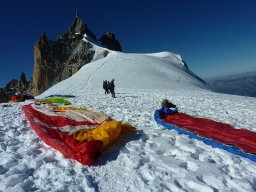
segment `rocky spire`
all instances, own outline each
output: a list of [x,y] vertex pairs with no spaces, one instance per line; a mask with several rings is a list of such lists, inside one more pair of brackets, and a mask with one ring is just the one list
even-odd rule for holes
[[47,40],[47,37],[45,32],[42,32],[41,37],[40,35],[40,40],[43,41]]
[[24,72],[22,72],[20,78],[21,83],[26,84],[27,84],[27,81],[26,76]]
[[46,44],[47,44],[48,40],[45,32],[42,32],[42,33],[37,42],[38,45],[43,46]]
[[96,36],[88,29],[87,25],[83,23],[83,22],[79,16],[78,12],[76,10],[76,15],[75,19],[69,29],[69,33],[74,34],[82,35],[86,34],[87,35],[93,39],[96,40]]

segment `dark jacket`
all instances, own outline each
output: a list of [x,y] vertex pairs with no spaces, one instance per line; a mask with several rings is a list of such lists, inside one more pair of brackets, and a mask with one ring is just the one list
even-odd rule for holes
[[173,108],[163,107],[162,108],[158,110],[159,118],[162,119],[167,115],[174,114],[178,113],[178,109],[177,108]]
[[114,92],[115,84],[114,86],[114,81],[112,80],[109,84],[109,88],[110,92]]
[[171,108],[163,107],[160,109],[162,113],[163,112],[165,114],[174,114],[178,112],[177,108]]

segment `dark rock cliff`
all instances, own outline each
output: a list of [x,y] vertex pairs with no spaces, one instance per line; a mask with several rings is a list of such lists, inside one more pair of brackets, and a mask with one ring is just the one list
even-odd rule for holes
[[121,46],[118,40],[117,41],[114,34],[110,32],[105,32],[107,33],[103,34],[100,40],[103,46],[107,46],[105,47],[111,50],[121,51],[119,52],[123,51],[122,50]]
[[[64,34],[59,36],[56,40],[49,40],[44,32],[42,34],[36,43],[34,47],[34,67],[32,77],[32,84],[34,91],[34,95],[38,95],[40,94],[55,84],[71,76],[75,73],[84,65],[92,61],[94,57],[95,52],[90,42],[83,40],[84,35],[88,36],[92,41],[96,41],[96,37],[83,22],[78,15],[77,15],[74,21],[70,27],[68,32]],[[119,43],[115,38],[114,34],[112,33],[112,35],[105,38],[101,38],[101,44],[112,50],[121,51],[121,47]],[[108,54],[104,54],[105,57]],[[101,37],[105,37],[104,35]]]
[[28,95],[33,94],[32,85],[31,87],[31,82],[26,79],[25,73],[22,72],[20,78],[20,80],[13,79],[8,83],[7,84],[4,88],[0,88],[0,103],[4,102],[8,102],[10,97],[18,93],[20,93]]

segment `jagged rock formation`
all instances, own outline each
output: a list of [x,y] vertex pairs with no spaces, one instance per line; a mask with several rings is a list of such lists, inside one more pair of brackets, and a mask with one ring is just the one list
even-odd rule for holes
[[86,24],[83,23],[83,22],[78,15],[79,14],[77,14],[75,19],[69,29],[69,33],[71,34],[80,35],[86,34],[94,40],[96,40],[96,36],[90,31]]
[[106,46],[108,49],[113,50],[120,51],[121,53],[122,49],[121,46],[118,40],[116,40],[115,35],[111,32],[105,32],[107,33],[103,34],[100,40],[103,46]]
[[12,79],[5,87],[0,89],[0,103],[4,102],[8,102],[9,98],[17,93],[21,93],[24,94],[29,95],[33,94],[32,85],[31,87],[31,82],[26,79],[25,73],[22,72],[21,75],[20,80]]
[[[82,38],[81,34],[87,31],[86,26],[82,24],[81,18],[76,18],[74,22],[70,28],[70,32],[64,34],[60,36],[54,41],[48,40],[44,32],[36,43],[34,47],[34,68],[32,78],[32,83],[34,90],[34,94],[37,95],[41,93],[56,83],[69,77],[81,68],[84,64],[89,62],[93,59],[94,51],[90,49],[90,44],[84,41],[81,41]],[[94,36],[91,37],[94,38]]]
[[69,77],[72,75],[84,65],[92,60],[94,54],[94,50],[90,50],[90,45],[84,41],[81,41],[81,37],[74,34],[67,33],[61,36],[55,41],[51,41],[47,39],[47,38],[44,32],[37,42],[34,47],[34,68],[32,78],[32,83],[34,90],[34,94],[37,95],[41,93],[56,83]]
[[[91,62],[94,56],[95,52],[89,42],[82,40],[84,34],[96,42],[96,37],[83,22],[77,14],[76,17],[69,29],[69,32],[59,36],[55,41],[49,40],[43,32],[39,39],[36,43],[34,47],[34,68],[32,78],[32,84],[34,91],[34,95],[38,95],[49,88],[53,85],[71,76],[75,73],[85,64]],[[121,47],[119,43],[114,45],[109,46],[103,43],[105,45],[110,49],[120,51]],[[114,40],[117,43],[113,34]],[[105,52],[103,55],[106,56]]]

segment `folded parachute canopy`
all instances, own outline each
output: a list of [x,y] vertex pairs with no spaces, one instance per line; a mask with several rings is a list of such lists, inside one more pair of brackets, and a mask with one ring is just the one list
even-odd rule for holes
[[36,102],[40,102],[53,103],[61,104],[66,105],[71,105],[71,102],[63,97],[58,97],[57,96],[53,97],[40,99],[36,99]]
[[62,97],[69,98],[73,98],[76,96],[72,95],[68,95],[56,94],[52,94],[54,95],[50,95],[45,98],[58,97]]
[[115,141],[124,133],[134,133],[137,129],[128,124],[112,120],[109,116],[97,111],[80,108],[65,106],[60,107],[54,104],[33,103],[28,105],[24,105],[22,108],[33,129],[34,129],[40,138],[47,144],[59,151],[65,156],[73,159],[83,164],[91,165],[96,162],[102,151],[107,148],[112,146]]
[[160,118],[159,113],[161,113],[161,110],[156,110],[154,117],[156,122],[164,126],[169,129],[176,129],[179,133],[188,135],[189,137],[201,140],[208,144],[212,145],[212,146],[224,149],[230,152],[250,159],[256,162],[256,156],[253,154],[256,154],[256,132],[251,131],[243,128],[237,129],[228,124],[204,118],[193,117],[187,114],[183,113],[178,113],[174,114],[164,115]]

